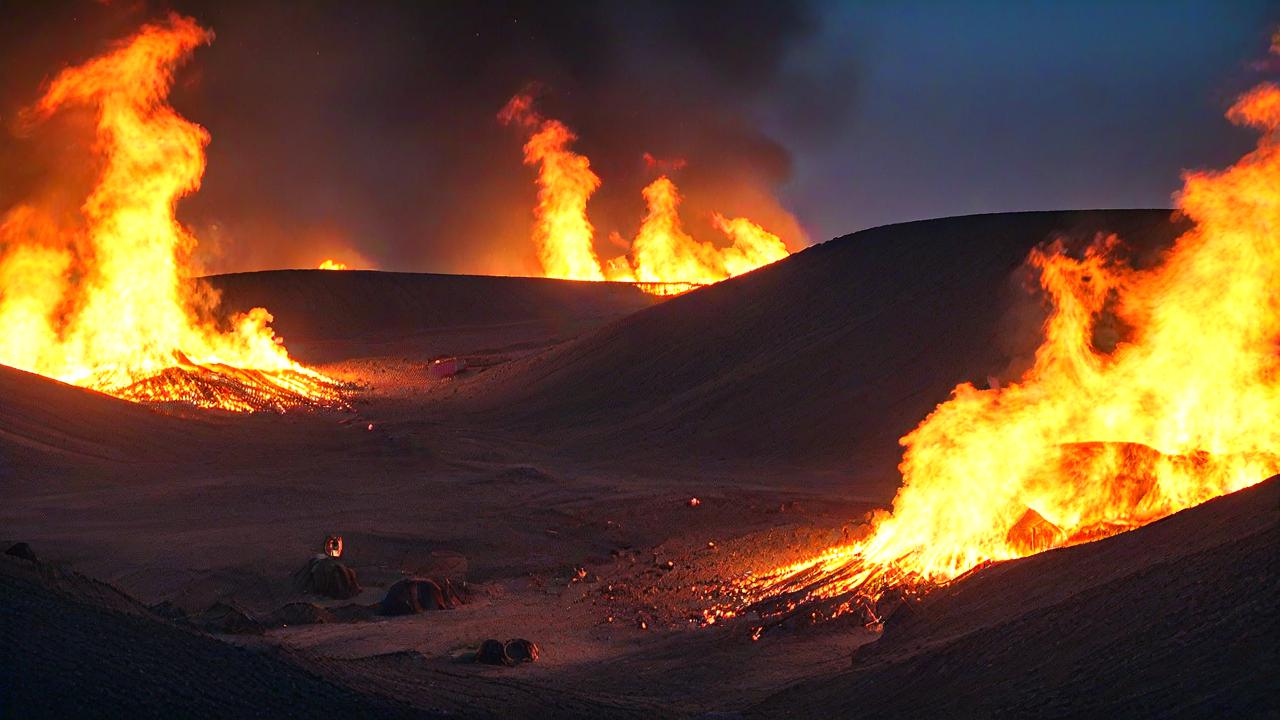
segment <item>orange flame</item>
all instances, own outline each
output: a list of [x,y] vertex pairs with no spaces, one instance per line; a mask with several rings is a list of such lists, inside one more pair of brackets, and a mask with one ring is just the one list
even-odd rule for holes
[[199,46],[211,42],[214,36],[189,19],[174,15],[164,23],[147,25],[104,55],[56,75],[36,105],[26,111],[25,119],[38,122],[69,106],[87,106],[96,113],[95,151],[101,156],[102,172],[81,210],[86,226],[73,231],[59,229],[49,215],[29,205],[11,209],[0,228],[0,362],[130,399],[183,400],[200,405],[242,410],[336,400],[336,389],[328,379],[294,362],[267,326],[272,317],[261,307],[234,319],[227,331],[197,318],[197,311],[210,307],[209,289],[190,285],[190,254],[197,240],[175,220],[174,203],[199,187],[209,135],[204,128],[181,117],[166,102],[175,69]]
[[[1076,260],[1058,242],[1033,252],[1030,259],[1053,306],[1033,368],[1004,388],[981,390],[967,382],[901,441],[906,448],[900,468],[904,480],[891,512],[875,519],[871,535],[861,542],[832,548],[808,560],[764,573],[746,583],[749,598],[786,598],[775,610],[791,609],[804,599],[873,598],[888,585],[945,582],[983,563],[1022,556],[1131,529],[1215,497],[1252,485],[1280,471],[1280,430],[1274,420],[1280,408],[1280,294],[1280,246],[1274,234],[1280,225],[1280,87],[1267,83],[1241,97],[1227,115],[1234,121],[1263,130],[1257,149],[1223,172],[1188,172],[1178,203],[1195,227],[1179,238],[1158,268],[1135,271],[1118,258],[1123,247],[1115,237],[1101,239]],[[1096,322],[1110,312],[1131,330],[1111,351],[1098,350],[1093,341]]]
[[330,259],[325,259],[319,264],[318,269],[325,270],[347,270],[348,266],[344,263]]
[[[727,219],[717,213],[712,223],[733,242],[729,248],[695,240],[683,228],[678,212],[681,197],[673,181],[664,174],[643,190],[648,211],[628,254],[601,262],[593,248],[594,229],[587,217],[586,203],[601,184],[585,157],[568,149],[577,136],[559,121],[541,118],[533,109],[533,98],[528,95],[515,95],[498,116],[503,125],[519,125],[532,133],[525,146],[525,163],[539,167],[539,190],[534,237],[545,276],[568,279],[634,282],[640,289],[656,294],[673,294],[738,275],[788,256],[786,243],[746,218]],[[661,161],[646,153],[644,159],[651,168],[680,169],[684,160]]]
[[594,230],[587,217],[586,206],[589,198],[600,185],[601,181],[590,168],[589,159],[567,148],[577,138],[570,129],[556,120],[543,119],[532,110],[532,97],[520,94],[511,100],[498,116],[503,124],[516,124],[533,131],[524,147],[525,163],[539,167],[538,184],[539,188],[534,239],[545,277],[581,280],[603,280],[604,276],[592,244]]

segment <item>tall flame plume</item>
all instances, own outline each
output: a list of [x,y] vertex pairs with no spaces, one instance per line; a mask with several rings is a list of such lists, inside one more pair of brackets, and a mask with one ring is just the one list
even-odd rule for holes
[[[1280,470],[1280,428],[1275,421],[1280,405],[1280,239],[1280,87],[1265,83],[1239,98],[1227,115],[1233,121],[1262,131],[1257,148],[1224,172],[1188,172],[1177,205],[1194,224],[1153,269],[1135,270],[1122,260],[1124,247],[1116,236],[1098,239],[1081,257],[1072,257],[1059,241],[1033,251],[1030,258],[1052,307],[1033,366],[1016,382],[993,390],[962,384],[903,440],[902,483],[891,512],[875,518],[866,540],[832,548],[808,560],[751,577],[742,585],[747,603],[767,617],[806,608],[808,612],[835,614],[862,607],[873,620],[876,600],[888,588],[926,587],[947,582],[980,565],[1112,535],[1259,482]],[[1095,327],[1107,315],[1129,328],[1124,339],[1106,352],[1094,346]]]
[[[721,247],[694,239],[683,227],[677,210],[682,199],[674,182],[664,173],[642,190],[648,210],[629,253],[602,262],[594,248],[594,229],[587,215],[587,202],[602,182],[591,169],[589,159],[569,148],[577,136],[560,121],[541,117],[533,108],[533,98],[526,93],[513,97],[498,115],[503,124],[517,126],[530,134],[524,147],[525,163],[538,167],[538,200],[535,210],[534,241],[545,276],[564,279],[632,282],[645,291],[657,294],[673,294],[733,277],[786,257],[789,253],[783,240],[746,218],[727,218],[716,213],[712,224],[732,242],[731,246]],[[673,170],[683,166],[681,161],[670,164]]]
[[185,402],[240,411],[339,401],[335,384],[293,361],[268,326],[271,316],[261,307],[231,319],[230,327],[218,327],[208,312],[214,300],[209,289],[192,280],[191,253],[197,241],[175,218],[175,202],[199,188],[209,135],[204,128],[179,116],[167,102],[175,71],[198,47],[213,41],[213,35],[190,19],[174,15],[160,23],[147,25],[100,57],[62,71],[50,82],[43,96],[23,116],[34,125],[69,107],[85,107],[96,116],[94,150],[101,167],[96,184],[81,207],[82,223],[64,226],[34,203],[11,209],[0,223],[0,363],[134,400]]

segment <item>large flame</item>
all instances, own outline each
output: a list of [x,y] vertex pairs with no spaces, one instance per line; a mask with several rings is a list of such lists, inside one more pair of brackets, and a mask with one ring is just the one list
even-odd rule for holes
[[[890,513],[876,519],[867,539],[755,577],[746,583],[747,594],[765,614],[826,602],[826,611],[839,612],[875,599],[886,587],[944,583],[983,563],[1023,556],[1057,546],[1088,541],[1148,523],[1179,510],[1256,483],[1280,471],[1280,353],[1280,238],[1280,87],[1266,83],[1240,98],[1227,116],[1264,133],[1256,149],[1224,172],[1189,172],[1177,203],[1194,225],[1153,269],[1135,271],[1120,259],[1124,248],[1116,237],[1102,238],[1076,259],[1058,242],[1033,252],[1030,260],[1053,307],[1033,366],[1015,384],[984,390],[965,383],[902,441],[906,449],[900,468],[904,480]],[[1127,327],[1124,339],[1107,352],[1095,346],[1095,326],[1106,315]]]
[[337,400],[335,385],[322,376],[293,362],[268,326],[271,316],[261,307],[232,319],[231,328],[219,328],[205,316],[212,301],[209,290],[191,280],[190,254],[197,240],[174,219],[176,200],[198,189],[205,165],[204,148],[210,139],[206,129],[179,116],[166,101],[176,67],[214,36],[189,19],[174,15],[163,23],[147,25],[102,56],[59,73],[23,119],[36,123],[67,107],[88,107],[96,116],[94,151],[101,160],[100,176],[81,208],[84,226],[60,227],[51,214],[32,204],[11,209],[0,226],[0,362],[126,398],[154,401],[177,400],[242,411]]
[[[534,239],[545,276],[566,279],[634,282],[643,290],[657,294],[673,294],[748,272],[789,255],[783,240],[746,218],[713,217],[713,223],[733,244],[724,248],[694,239],[683,228],[677,211],[681,198],[675,183],[665,174],[650,183],[643,192],[648,211],[628,254],[601,262],[594,249],[594,229],[587,216],[587,200],[602,184],[586,157],[568,148],[576,137],[568,127],[555,119],[544,119],[534,111],[531,95],[515,95],[498,116],[503,124],[522,126],[530,135],[524,147],[526,164],[537,166],[539,188]],[[678,170],[683,161],[662,164]],[[645,154],[652,167],[659,163]]]

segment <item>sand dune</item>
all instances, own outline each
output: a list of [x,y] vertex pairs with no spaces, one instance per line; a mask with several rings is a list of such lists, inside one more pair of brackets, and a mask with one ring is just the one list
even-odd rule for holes
[[761,270],[673,299],[494,375],[474,393],[473,404],[521,431],[554,434],[557,443],[589,453],[607,445],[609,456],[680,457],[827,470],[872,496],[887,498],[897,486],[898,441],[961,381],[1006,375],[1039,344],[1039,300],[1023,290],[1017,271],[1032,246],[1058,236],[1089,240],[1098,232],[1114,232],[1146,250],[1168,244],[1178,232],[1165,210],[1019,213],[939,219],[877,228],[826,242]]
[[35,489],[47,492],[74,483],[76,478],[88,479],[122,471],[127,464],[169,462],[191,457],[195,438],[205,437],[217,418],[192,418],[184,421],[161,414],[153,409],[0,365],[0,464],[0,477],[4,477],[10,497]]
[[347,358],[425,351],[431,354],[457,353],[515,344],[544,345],[553,340],[566,339],[658,301],[628,284],[578,282],[537,278],[497,277],[355,271],[285,270],[213,276],[207,279],[221,294],[221,309],[228,314],[265,306],[274,316],[273,328],[286,340],[292,354],[307,362],[328,362]]

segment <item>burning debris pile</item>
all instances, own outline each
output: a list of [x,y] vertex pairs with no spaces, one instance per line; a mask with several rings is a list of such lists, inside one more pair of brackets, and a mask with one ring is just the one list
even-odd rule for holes
[[[1032,252],[1029,260],[1052,307],[1033,366],[1017,381],[985,391],[965,382],[903,440],[902,483],[891,512],[878,514],[866,539],[830,548],[812,558],[745,578],[736,601],[712,609],[713,617],[755,611],[769,624],[801,612],[815,620],[855,611],[872,623],[884,614],[886,600],[950,581],[984,564],[1110,536],[1259,482],[1280,471],[1280,432],[1274,419],[1280,407],[1280,300],[1275,291],[1280,279],[1280,86],[1265,83],[1239,98],[1227,117],[1263,132],[1257,148],[1224,172],[1189,172],[1177,202],[1194,225],[1153,269],[1133,269],[1118,238],[1101,238],[1077,257],[1059,241]],[[1100,348],[1102,321],[1123,329],[1114,347]]]
[[[514,125],[530,133],[524,148],[526,164],[537,166],[539,188],[534,239],[545,276],[564,279],[631,282],[644,291],[660,295],[672,295],[739,275],[786,257],[789,253],[782,240],[745,217],[727,218],[716,213],[711,221],[733,243],[726,248],[698,241],[684,230],[678,212],[681,197],[675,183],[664,173],[642,190],[648,211],[627,254],[601,262],[594,248],[594,229],[587,216],[586,203],[602,182],[591,169],[588,158],[568,148],[577,136],[560,121],[541,117],[534,109],[532,96],[524,94],[513,97],[498,116],[503,125]],[[651,166],[666,167],[662,164],[645,155]]]
[[178,401],[204,407],[246,411],[342,403],[337,383],[293,361],[268,326],[272,316],[262,307],[232,318],[228,328],[211,319],[216,299],[208,288],[192,282],[191,254],[197,240],[175,219],[175,202],[199,187],[209,135],[204,128],[181,117],[165,102],[177,67],[214,36],[189,19],[172,15],[166,22],[146,26],[102,56],[57,74],[23,120],[33,125],[69,108],[88,108],[96,117],[93,148],[101,168],[95,185],[80,209],[83,222],[68,222],[56,212],[34,203],[14,207],[0,221],[0,362],[127,399],[152,402]]

